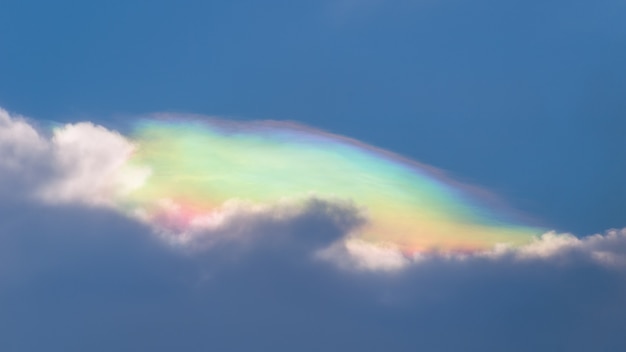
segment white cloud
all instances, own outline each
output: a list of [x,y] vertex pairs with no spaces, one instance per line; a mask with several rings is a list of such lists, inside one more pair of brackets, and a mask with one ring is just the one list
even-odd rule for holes
[[24,118],[20,117],[12,118],[7,111],[0,109],[0,156],[0,168],[6,173],[11,172],[15,173],[23,171],[23,168],[33,163],[47,149],[47,143],[40,135]]
[[517,248],[513,248],[504,246],[496,247],[492,251],[483,253],[483,255],[495,259],[510,257],[518,261],[539,260],[545,260],[566,262],[575,259],[583,258],[588,259],[603,265],[614,266],[626,266],[626,228],[622,229],[613,229],[608,231],[604,234],[597,234],[590,236],[579,238],[571,234],[558,234],[554,232],[547,233],[538,238],[533,239],[531,243]]
[[141,186],[151,171],[144,167],[133,167],[126,164],[135,149],[134,145],[120,134],[88,122],[83,122],[76,124],[69,124],[55,130],[51,142],[51,149],[60,177],[49,183],[42,189],[40,195],[46,200],[52,202],[70,202],[75,201],[93,204],[104,204]]
[[317,257],[324,260],[334,262],[345,269],[352,269],[379,272],[388,272],[397,271],[405,268],[412,263],[411,259],[402,254],[398,247],[388,243],[382,244],[375,244],[364,241],[357,238],[348,238],[318,252]]
[[140,167],[128,166],[126,162],[135,149],[134,145],[120,134],[88,122],[68,125],[55,129],[49,137],[41,133],[23,117],[11,115],[0,109],[0,164],[1,178],[8,184],[20,182],[27,191],[28,195],[49,203],[59,203],[78,202],[93,205],[110,205],[115,198],[139,187],[149,175],[149,169]]
[[465,261],[488,260],[494,263],[507,262],[520,263],[536,261],[541,261],[556,264],[569,264],[581,261],[590,261],[603,266],[615,268],[626,268],[626,228],[609,230],[605,233],[579,238],[571,234],[551,232],[546,233],[539,237],[533,238],[530,243],[517,247],[504,244],[497,245],[490,249],[472,254],[468,253],[450,253],[442,252],[420,253],[410,256],[402,253],[398,247],[388,243],[372,243],[349,237],[342,239],[331,246],[318,252],[318,258],[333,262],[345,269],[378,272],[392,272],[404,270],[414,266],[436,261],[461,262]]

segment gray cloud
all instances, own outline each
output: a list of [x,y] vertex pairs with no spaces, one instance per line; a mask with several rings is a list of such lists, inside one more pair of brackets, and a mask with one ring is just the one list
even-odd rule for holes
[[[167,209],[162,213],[157,213],[157,219],[149,218],[144,220],[148,223],[154,223],[153,230],[174,245],[193,251],[205,250],[220,244],[261,245],[265,242],[276,243],[295,237],[313,247],[325,245],[342,238],[361,227],[367,220],[365,212],[351,201],[339,199],[321,198],[312,194],[306,197],[286,198],[270,204],[260,204],[239,200],[230,200],[206,217],[199,217],[183,228],[176,226],[179,215],[175,204],[163,204]],[[314,236],[306,234],[316,229]]]
[[[293,223],[299,234],[292,237],[287,229],[281,241],[262,241],[248,247],[244,256],[239,248],[226,245],[212,246],[210,251],[180,251],[147,235],[152,229],[106,208],[89,208],[66,205],[50,206],[24,201],[0,206],[0,348],[4,350],[93,351],[134,351],[205,350],[238,351],[261,349],[314,351],[356,349],[366,351],[392,350],[543,351],[563,350],[574,351],[620,351],[626,346],[622,337],[625,318],[626,273],[618,267],[609,267],[563,252],[568,261],[540,260],[520,260],[510,255],[495,258],[474,257],[463,260],[434,257],[401,271],[383,272],[344,271],[308,255],[335,239],[335,235],[318,241],[319,233],[341,229],[322,215],[332,208],[322,202],[310,205],[323,221],[312,216]],[[614,244],[604,243],[596,248],[614,248]],[[336,223],[351,224],[351,218]]]

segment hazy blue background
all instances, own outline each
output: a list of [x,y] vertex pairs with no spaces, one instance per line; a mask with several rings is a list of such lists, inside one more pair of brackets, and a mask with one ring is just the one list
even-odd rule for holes
[[[41,120],[71,121],[89,120],[112,126],[137,114],[168,111],[224,116],[240,119],[289,119],[353,137],[449,171],[456,178],[489,188],[548,227],[584,235],[626,225],[626,2],[622,0],[451,0],[115,1],[54,1],[0,0],[0,107]],[[500,268],[478,266],[422,268],[398,281],[361,277],[346,279],[335,271],[281,258],[281,253],[264,253],[215,274],[208,282],[195,282],[207,263],[189,263],[134,236],[147,230],[114,215],[74,209],[44,209],[34,205],[0,204],[0,348],[4,351],[267,350],[556,351],[623,351],[626,309],[624,275],[581,264],[573,268],[546,265]]]

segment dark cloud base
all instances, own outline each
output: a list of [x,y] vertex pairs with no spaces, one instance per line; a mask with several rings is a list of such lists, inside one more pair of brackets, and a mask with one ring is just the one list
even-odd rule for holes
[[626,278],[623,270],[601,266],[589,260],[579,260],[561,264],[545,261],[518,262],[505,260],[496,263],[481,258],[462,261],[430,260],[403,272],[381,274],[339,270],[330,263],[313,259],[312,251],[318,247],[305,238],[322,229],[308,223],[309,233],[279,245],[255,246],[242,255],[224,245],[196,255],[176,250],[155,239],[145,227],[107,210],[70,207],[47,207],[20,201],[0,206],[0,351],[208,351],[248,351],[252,350],[327,351],[621,351],[626,350]]

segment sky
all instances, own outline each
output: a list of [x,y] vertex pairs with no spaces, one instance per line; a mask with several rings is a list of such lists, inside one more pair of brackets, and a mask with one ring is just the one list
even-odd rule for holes
[[435,351],[626,351],[626,165],[626,4],[623,0],[569,1],[474,0],[157,1],[58,2],[4,0],[0,4],[0,307],[0,349],[8,351],[206,351],[292,350]]

